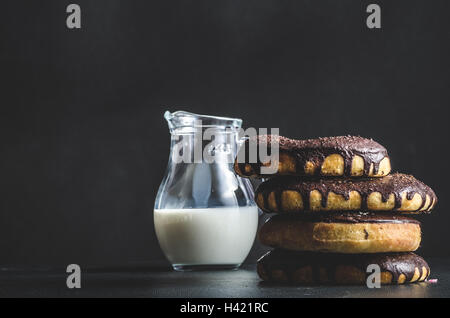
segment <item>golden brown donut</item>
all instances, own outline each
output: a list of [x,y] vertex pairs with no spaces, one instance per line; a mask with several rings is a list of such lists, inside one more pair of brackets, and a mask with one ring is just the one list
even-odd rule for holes
[[397,173],[380,178],[346,179],[315,179],[307,180],[301,177],[287,176],[274,177],[260,184],[255,194],[257,204],[264,212],[281,212],[316,211],[356,211],[360,210],[379,211],[393,211],[413,213],[425,213],[431,211],[437,201],[437,197],[432,189],[410,175]]
[[367,213],[336,213],[307,216],[298,214],[282,214],[271,217],[260,229],[258,235],[261,243],[271,247],[299,251],[307,251],[354,254],[359,253],[403,252],[414,251],[419,247],[421,240],[421,230],[419,221],[402,216]]
[[257,271],[259,275],[264,281],[281,283],[290,283],[302,285],[323,284],[331,284],[346,285],[351,284],[366,285],[367,278],[372,272],[367,270],[369,264],[375,264],[379,266],[380,270],[380,284],[404,284],[408,283],[421,282],[427,279],[430,274],[430,269],[426,261],[421,257],[411,252],[405,253],[370,254],[338,254],[302,252],[295,252],[278,249],[269,252],[259,259],[257,263]]
[[[347,136],[327,137],[304,140],[296,140],[274,135],[260,135],[246,141],[237,156],[234,167],[236,172],[242,177],[259,177],[279,175],[315,176],[378,177],[388,175],[391,170],[390,160],[386,149],[378,143],[372,140],[357,136]],[[251,151],[261,148],[268,154],[272,154],[272,149],[275,144],[279,146],[279,159],[275,162],[263,163],[259,154],[254,158],[249,155]],[[274,175],[260,170],[262,166],[269,167],[272,163],[278,169]]]

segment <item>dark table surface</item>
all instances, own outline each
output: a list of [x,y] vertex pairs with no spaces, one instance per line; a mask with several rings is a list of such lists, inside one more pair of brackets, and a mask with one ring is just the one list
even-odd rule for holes
[[116,269],[101,269],[82,271],[81,289],[67,289],[66,284],[67,275],[64,271],[5,269],[0,270],[0,297],[184,297],[226,297],[260,298],[271,297],[279,298],[298,297],[450,297],[450,259],[432,258],[428,260],[432,272],[430,278],[438,278],[438,283],[422,283],[398,286],[383,286],[379,289],[370,289],[360,286],[340,286],[328,287],[324,286],[304,287],[273,285],[261,282],[255,271],[255,266],[249,264],[238,270],[232,271],[175,272],[164,267],[144,266]]

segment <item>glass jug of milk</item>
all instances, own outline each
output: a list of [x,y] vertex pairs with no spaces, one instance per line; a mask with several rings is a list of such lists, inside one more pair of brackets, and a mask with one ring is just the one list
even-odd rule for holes
[[249,181],[236,175],[233,169],[233,162],[240,144],[239,131],[243,121],[239,119],[200,115],[182,111],[171,113],[167,111],[164,116],[168,123],[171,136],[170,156],[166,172],[158,191],[154,208],[154,222],[156,233],[160,246],[175,270],[218,269],[234,269],[239,267],[249,253],[256,235],[258,220],[258,210],[253,199],[253,189]]

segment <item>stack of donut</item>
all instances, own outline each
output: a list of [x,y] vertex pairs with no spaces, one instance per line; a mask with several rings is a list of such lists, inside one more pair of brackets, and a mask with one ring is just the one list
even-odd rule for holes
[[[425,281],[430,273],[430,268],[423,258],[413,252],[420,246],[421,238],[420,222],[410,217],[422,213],[429,213],[438,201],[432,189],[412,176],[399,173],[390,174],[391,166],[387,150],[378,143],[370,139],[352,136],[330,137],[306,140],[294,140],[279,136],[265,135],[247,141],[241,151],[245,151],[244,156],[238,156],[234,166],[236,172],[242,177],[265,178],[255,192],[255,200],[259,208],[265,212],[274,214],[259,230],[258,236],[261,243],[274,248],[258,260],[257,269],[259,276],[266,281],[306,284],[364,284],[374,268],[379,267],[381,284],[401,284]],[[270,148],[275,143],[279,148],[279,159],[275,162],[249,162],[249,142],[255,142],[257,146]],[[261,173],[261,167],[276,164],[279,168],[275,174],[265,175]]]

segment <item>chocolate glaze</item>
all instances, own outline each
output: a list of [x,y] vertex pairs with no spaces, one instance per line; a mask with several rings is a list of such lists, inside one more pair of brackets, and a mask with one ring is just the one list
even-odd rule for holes
[[292,176],[278,176],[260,184],[256,191],[256,194],[262,194],[265,201],[265,206],[267,206],[267,198],[270,193],[274,191],[277,202],[277,206],[281,206],[281,193],[285,190],[295,190],[301,194],[305,208],[304,210],[309,210],[309,195],[311,191],[316,190],[320,192],[322,196],[322,206],[326,208],[329,191],[341,195],[348,201],[351,190],[359,192],[362,198],[362,203],[361,210],[367,210],[367,198],[373,192],[377,192],[381,193],[382,201],[386,202],[392,193],[395,198],[395,204],[394,209],[400,208],[402,202],[401,195],[404,191],[407,193],[406,198],[410,201],[416,193],[420,195],[422,199],[422,204],[417,211],[423,208],[426,201],[426,195],[428,195],[432,201],[437,202],[437,197],[432,189],[410,175],[396,173],[384,177],[378,178],[346,179],[308,179]]
[[[378,143],[371,139],[364,138],[359,136],[349,136],[323,137],[315,139],[301,140],[297,140],[275,135],[261,135],[256,137],[257,141],[257,147],[265,147],[269,149],[268,152],[270,155],[270,145],[273,140],[279,144],[279,149],[280,153],[284,152],[289,154],[295,159],[298,175],[304,175],[304,169],[305,165],[308,161],[316,163],[321,167],[324,160],[328,155],[335,154],[340,154],[344,159],[344,176],[351,176],[351,169],[353,157],[357,155],[361,156],[364,160],[364,175],[368,176],[371,163],[374,167],[373,171],[376,175],[379,169],[379,164],[383,158],[388,156],[387,150]],[[246,141],[244,149],[245,153],[245,163],[238,163],[241,173],[245,173],[244,168],[246,164],[250,164],[254,172],[260,173],[261,162],[249,163],[249,142],[255,142],[255,138]],[[320,175],[320,168],[315,170],[316,175]]]
[[289,213],[274,215],[269,219],[277,222],[280,221],[301,220],[306,222],[321,223],[347,223],[351,224],[366,223],[394,223],[398,224],[409,223],[420,224],[420,221],[404,216],[385,213],[361,212],[342,212],[338,211],[332,212],[326,211],[328,212],[301,213],[303,214],[295,213]]
[[263,256],[258,260],[258,264],[262,265],[265,270],[269,272],[272,270],[282,270],[290,278],[297,269],[307,266],[312,266],[314,282],[319,282],[319,267],[325,268],[330,282],[334,282],[336,269],[340,265],[346,265],[356,267],[365,273],[369,264],[379,264],[381,272],[388,272],[392,274],[392,282],[396,283],[402,273],[407,277],[405,282],[409,282],[413,278],[415,270],[417,267],[422,277],[423,272],[422,268],[426,267],[428,274],[430,270],[427,263],[423,258],[412,252],[398,253],[360,254],[344,254],[301,252],[289,251],[281,249],[274,249]]

